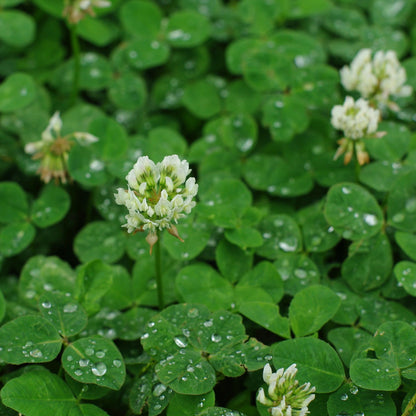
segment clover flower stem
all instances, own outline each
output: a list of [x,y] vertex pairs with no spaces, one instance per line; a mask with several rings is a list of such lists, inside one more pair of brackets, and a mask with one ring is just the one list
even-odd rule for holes
[[159,309],[162,310],[164,306],[163,289],[162,277],[161,264],[161,253],[160,240],[161,234],[158,230],[157,233],[158,238],[157,242],[154,244],[154,248],[155,252],[154,254],[155,262],[155,273],[157,288]]
[[415,409],[416,407],[416,393],[415,393],[410,400],[407,405],[402,415],[403,416],[410,416]]
[[78,37],[77,32],[77,24],[70,24],[69,27],[70,33],[70,37],[72,52],[72,56],[74,61],[73,85],[71,95],[71,103],[74,104],[78,96],[79,89],[80,69],[80,46]]
[[361,170],[361,166],[357,158],[355,161],[355,175],[358,182],[359,180],[360,172]]

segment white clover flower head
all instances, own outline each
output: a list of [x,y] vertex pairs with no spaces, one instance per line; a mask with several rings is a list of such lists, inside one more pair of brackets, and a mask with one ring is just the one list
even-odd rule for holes
[[174,224],[181,218],[190,213],[195,204],[194,198],[199,190],[194,177],[187,178],[191,171],[187,160],[180,160],[177,155],[166,156],[161,162],[156,164],[147,156],[141,156],[127,175],[128,189],[118,188],[114,198],[117,204],[126,206],[128,213],[126,217],[127,222],[124,226],[129,233],[139,231],[149,231],[146,239],[150,245],[150,253],[157,240],[157,230],[168,229],[169,233],[183,242]]
[[310,383],[306,383],[300,386],[297,380],[295,379],[297,372],[296,364],[295,363],[286,369],[282,368],[273,373],[269,364],[266,364],[263,370],[263,380],[268,384],[267,395],[262,387],[257,394],[256,400],[260,403],[269,408],[269,413],[273,416],[304,416],[309,413],[308,406],[315,397],[315,388],[311,387]]
[[331,123],[333,127],[344,132],[344,136],[353,140],[368,136],[376,132],[378,127],[378,122],[380,118],[380,111],[375,109],[370,106],[367,100],[361,98],[356,101],[351,97],[347,95],[343,105],[338,105],[334,106],[331,112]]
[[386,105],[397,111],[399,107],[390,101],[390,96],[403,97],[411,95],[412,91],[412,87],[406,84],[406,72],[399,62],[395,51],[377,51],[372,58],[371,49],[362,49],[357,54],[349,66],[344,66],[340,71],[341,82],[346,90],[351,91],[355,90],[359,92],[363,98],[374,100],[377,104]]

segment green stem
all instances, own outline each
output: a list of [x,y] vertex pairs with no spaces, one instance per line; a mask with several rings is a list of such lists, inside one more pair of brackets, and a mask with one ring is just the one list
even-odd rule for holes
[[72,23],[69,27],[71,38],[72,58],[73,56],[74,64],[73,85],[71,97],[71,103],[74,104],[78,96],[79,89],[80,69],[80,47],[79,40],[77,34],[77,25]]
[[162,275],[161,268],[161,255],[160,238],[161,236],[159,232],[156,234],[158,235],[158,239],[154,246],[155,256],[155,273],[157,286],[158,300],[159,309],[162,310],[164,306],[163,291]]
[[358,160],[355,160],[355,173],[357,182],[359,182],[359,178],[361,169],[361,166],[358,162]]
[[416,405],[416,392],[412,397],[410,401],[408,403],[402,415],[403,416],[409,416],[411,415],[413,410],[415,409]]

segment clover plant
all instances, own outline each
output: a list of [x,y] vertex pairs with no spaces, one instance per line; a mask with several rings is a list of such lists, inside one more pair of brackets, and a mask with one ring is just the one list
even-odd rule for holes
[[160,416],[411,416],[416,414],[416,106],[416,2],[407,0],[0,0],[0,415],[48,416]]

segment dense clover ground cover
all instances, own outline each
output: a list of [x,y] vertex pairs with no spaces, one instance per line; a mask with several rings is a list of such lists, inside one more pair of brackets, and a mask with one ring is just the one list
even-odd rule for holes
[[[55,416],[151,415],[184,416],[290,415],[295,416],[412,416],[416,403],[416,139],[414,132],[416,73],[416,3],[412,0],[67,0],[0,0],[0,415]],[[157,172],[169,172],[169,163],[182,167],[183,181],[163,180],[164,191],[140,199],[140,208],[151,220],[153,208],[165,216],[176,191],[177,227],[162,223],[173,236],[150,227],[151,233],[135,232],[134,213],[125,218],[134,197],[153,188],[139,181],[128,199],[126,176],[144,155],[157,165]],[[390,97],[381,94],[387,66],[376,76],[368,71],[371,59],[381,62],[386,51],[391,63],[397,58],[396,75],[408,75]],[[196,180],[177,191],[188,173],[188,162]],[[364,64],[353,69],[354,57]],[[148,242],[157,249],[150,256]],[[353,83],[365,72],[364,82]]]

